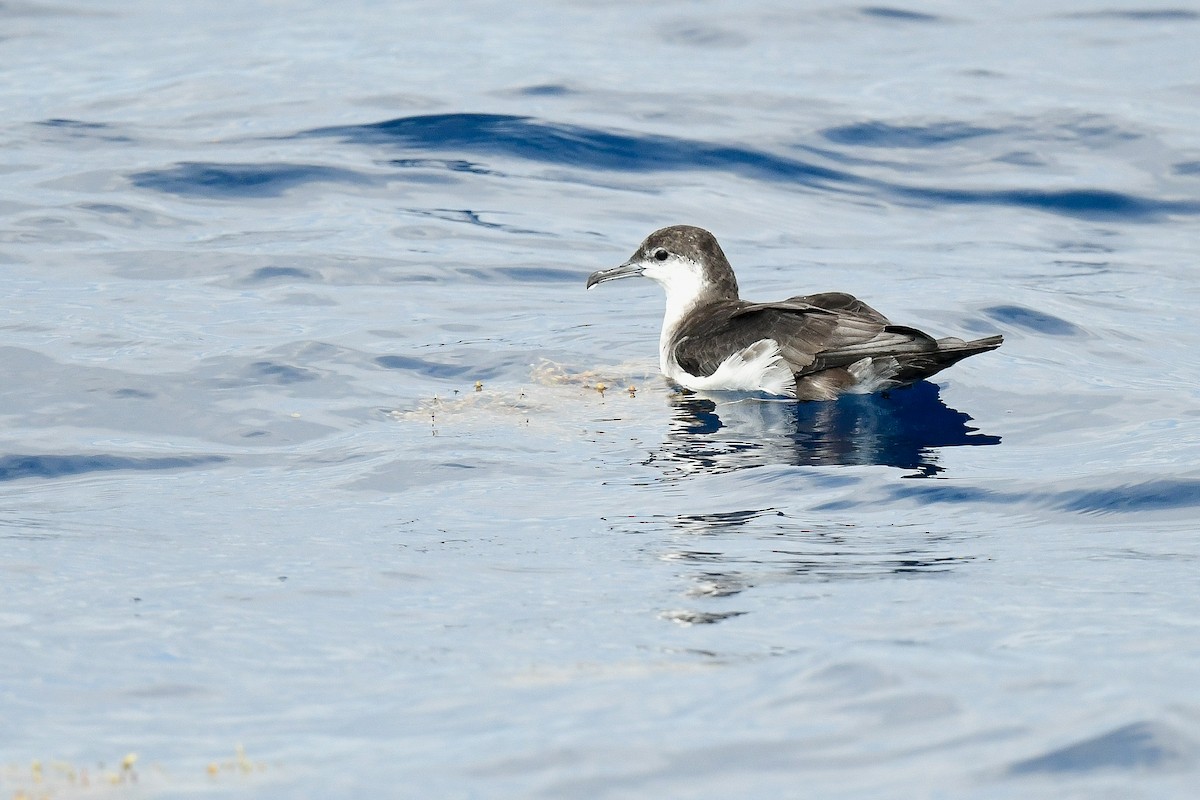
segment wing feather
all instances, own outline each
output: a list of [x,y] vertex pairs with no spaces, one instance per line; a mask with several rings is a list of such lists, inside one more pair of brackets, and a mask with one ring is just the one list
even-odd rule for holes
[[776,303],[751,303],[735,299],[702,305],[683,318],[671,339],[670,354],[684,371],[698,377],[710,377],[730,355],[768,339],[778,345],[780,356],[796,377],[796,395],[801,399],[828,399],[863,382],[863,375],[882,381],[879,386],[901,385],[930,376],[968,356],[999,347],[1003,339],[997,335],[966,342],[952,338],[937,340],[917,329],[894,324],[873,308],[849,294],[833,292],[793,297]]
[[772,303],[750,303],[743,301],[724,301],[703,306],[682,321],[673,341],[673,354],[680,367],[695,376],[711,376],[730,353],[768,338],[778,343],[782,357],[798,376],[849,365],[865,357],[898,356],[936,351],[937,343],[933,338],[916,329],[891,324],[881,313],[849,294],[833,292],[795,297]]

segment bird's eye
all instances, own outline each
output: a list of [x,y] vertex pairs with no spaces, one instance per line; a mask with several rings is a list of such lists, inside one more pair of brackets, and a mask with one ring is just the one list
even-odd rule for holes
[[664,249],[660,248],[654,252],[653,257],[658,261],[663,261],[667,260],[669,256],[668,252]]

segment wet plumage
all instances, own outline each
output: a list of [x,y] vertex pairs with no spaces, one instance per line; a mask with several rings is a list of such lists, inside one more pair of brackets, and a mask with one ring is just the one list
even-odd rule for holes
[[753,303],[740,299],[736,277],[716,239],[708,231],[691,226],[673,226],[651,233],[625,265],[591,274],[587,288],[607,281],[640,275],[654,280],[666,289],[667,299],[660,345],[660,367],[666,376],[688,390],[761,392],[805,400],[831,399],[844,392],[865,393],[906,385],[928,377],[966,357],[1000,347],[1002,336],[992,336],[968,342],[953,337],[936,339],[915,328],[892,324],[882,314],[849,294],[834,292],[797,296],[779,302]]

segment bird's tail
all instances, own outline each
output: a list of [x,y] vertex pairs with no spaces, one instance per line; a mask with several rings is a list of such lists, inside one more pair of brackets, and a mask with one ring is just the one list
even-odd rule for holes
[[949,354],[960,354],[955,360],[979,353],[993,350],[1001,346],[1003,339],[1003,335],[994,335],[970,341],[965,341],[956,337],[948,337],[937,340],[938,352]]
[[996,349],[1003,343],[1003,336],[994,335],[967,342],[956,337],[949,337],[936,340],[937,348],[924,353],[897,357],[901,364],[900,377],[906,382],[927,378],[970,356]]

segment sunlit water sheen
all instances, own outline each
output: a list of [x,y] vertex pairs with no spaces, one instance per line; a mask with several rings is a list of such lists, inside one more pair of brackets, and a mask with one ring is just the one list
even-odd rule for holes
[[[868,7],[834,3],[662,4],[0,3],[0,170],[0,792],[6,796],[421,797],[1192,797],[1200,775],[1200,327],[1200,69],[1200,8],[1021,2]],[[1006,344],[908,390],[809,405],[678,396],[656,374],[662,293],[647,281],[583,288],[588,272],[622,263],[649,231],[675,222],[704,226],[718,235],[749,300],[840,289],[937,336],[1005,335]]]

